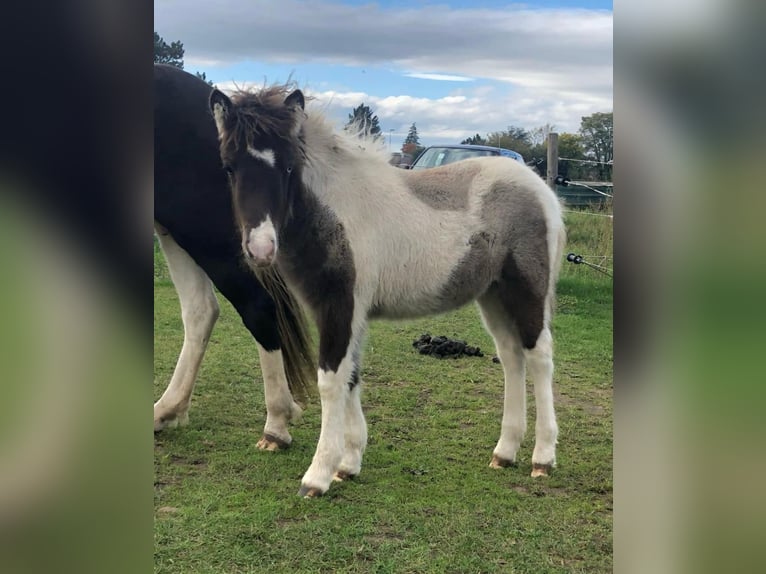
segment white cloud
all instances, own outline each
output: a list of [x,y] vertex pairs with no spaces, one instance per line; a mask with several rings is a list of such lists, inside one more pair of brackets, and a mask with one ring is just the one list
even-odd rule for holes
[[[608,99],[584,100],[578,97],[552,93],[545,96],[532,89],[519,89],[503,92],[484,85],[472,90],[437,98],[418,97],[407,95],[381,97],[366,92],[304,89],[305,94],[313,99],[312,106],[330,118],[339,129],[346,123],[350,110],[362,103],[369,105],[377,116],[384,131],[394,128],[394,134],[403,137],[415,121],[422,143],[456,143],[477,133],[483,136],[490,132],[506,128],[511,125],[530,129],[551,123],[560,132],[574,132],[578,130],[581,117],[597,112],[610,111],[612,102]],[[261,87],[264,82],[223,82],[216,85],[224,91],[246,88],[251,89]]]
[[[379,67],[410,77],[446,82],[461,82],[443,98],[404,94],[386,97],[359,89],[367,84],[345,88],[319,79],[304,86],[339,126],[346,122],[350,110],[364,101],[374,109],[384,130],[404,135],[414,120],[423,143],[458,141],[476,133],[485,134],[511,125],[530,128],[552,123],[559,132],[578,130],[581,116],[612,110],[612,12],[577,9],[531,9],[517,5],[502,9],[451,8],[445,5],[413,5],[409,9],[388,8],[375,4],[344,4],[329,0],[282,0],[278,3],[264,0],[222,0],[218,2],[159,0],[155,2],[155,27],[162,37],[184,41],[187,63],[199,62],[211,67],[229,66],[244,62],[287,63],[297,68],[306,63]],[[239,87],[259,87],[266,79],[257,77],[238,80]],[[221,88],[233,87],[231,82],[218,83]]]
[[561,97],[558,93],[543,99],[537,91],[515,90],[503,95],[478,88],[473,94],[455,95],[438,98],[415,97],[406,95],[382,97],[362,92],[309,91],[319,109],[334,120],[339,127],[346,122],[349,110],[363,102],[370,106],[378,117],[384,130],[395,129],[395,134],[405,134],[412,123],[416,122],[421,139],[430,143],[457,142],[476,133],[483,135],[513,125],[529,129],[551,123],[561,132],[577,132],[581,117],[599,111],[611,111],[611,103],[609,99],[586,101],[571,97]]
[[375,4],[348,5],[326,0],[282,0],[278,3],[268,0],[222,0],[218,2],[157,0],[155,4],[155,27],[162,36],[183,39],[187,58],[233,64],[247,60],[286,63],[322,62],[340,65],[393,65],[405,72],[500,80],[522,86],[566,90],[577,84],[582,91],[611,96],[612,46],[612,12],[577,9],[531,9],[511,6],[505,9],[470,9],[433,5],[401,9],[385,8]]
[[404,74],[407,77],[440,81],[467,82],[471,82],[475,80],[473,78],[463,76],[443,74],[411,72]]

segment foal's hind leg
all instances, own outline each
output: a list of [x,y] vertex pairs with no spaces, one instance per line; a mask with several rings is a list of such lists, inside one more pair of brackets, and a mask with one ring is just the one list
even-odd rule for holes
[[480,311],[486,328],[493,337],[498,355],[504,370],[504,404],[500,439],[495,447],[490,465],[493,469],[515,465],[517,453],[526,431],[526,404],[525,357],[518,331],[501,300],[497,295],[487,294],[479,300]]
[[171,381],[161,398],[154,404],[154,432],[164,428],[187,424],[191,397],[195,382],[211,332],[219,314],[219,306],[210,280],[206,274],[164,229],[157,228],[157,234],[168,265],[171,277],[179,297],[184,328],[184,343]]
[[532,476],[545,476],[555,465],[555,451],[558,432],[553,403],[552,376],[553,372],[552,339],[545,316],[545,298],[535,296],[522,280],[510,280],[493,288],[479,301],[485,323],[495,339],[497,350],[505,371],[506,388],[502,432],[490,466],[497,468],[515,462],[515,456],[526,426],[526,418],[524,410],[525,388],[525,368],[528,368],[535,390],[536,416],[536,440],[532,458]]
[[552,381],[553,375],[553,348],[550,330],[546,326],[540,334],[534,348],[525,351],[530,376],[534,385],[536,410],[535,446],[532,458],[533,467],[532,476],[545,476],[555,465],[555,453],[558,431],[555,415],[554,407]]

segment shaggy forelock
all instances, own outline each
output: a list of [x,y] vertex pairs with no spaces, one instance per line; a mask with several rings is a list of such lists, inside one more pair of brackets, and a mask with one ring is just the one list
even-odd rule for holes
[[221,150],[232,149],[236,150],[244,146],[252,146],[255,135],[264,135],[280,138],[287,141],[291,140],[295,123],[295,110],[284,105],[284,100],[293,91],[294,86],[290,84],[279,84],[256,90],[239,90],[231,95],[232,106],[228,113],[221,139]]

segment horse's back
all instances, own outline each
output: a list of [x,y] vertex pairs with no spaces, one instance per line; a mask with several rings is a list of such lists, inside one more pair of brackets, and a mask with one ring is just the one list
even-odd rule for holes
[[217,132],[207,104],[211,88],[205,81],[172,66],[154,65],[155,80],[155,139],[154,143],[155,175],[154,197],[155,219],[172,234],[178,243],[188,251],[197,253],[226,252],[237,253],[239,243],[234,225],[230,195],[225,175],[221,169],[218,148]]
[[381,279],[374,301],[375,315],[408,316],[425,312],[438,312],[467,303],[481,294],[511,269],[518,278],[535,285],[535,290],[543,294],[547,290],[550,260],[554,253],[550,241],[556,241],[561,223],[555,195],[532,170],[510,159],[486,157],[467,160],[419,172],[411,172],[402,176],[407,194],[415,195],[416,203],[410,203],[410,209],[400,211],[396,225],[399,232],[385,242],[399,245],[392,253],[379,253]]
[[485,196],[498,187],[503,187],[511,200],[518,201],[550,201],[551,191],[538,175],[528,167],[506,157],[478,157],[464,160],[430,169],[404,173],[403,177],[411,193],[431,207],[442,210],[468,210]]

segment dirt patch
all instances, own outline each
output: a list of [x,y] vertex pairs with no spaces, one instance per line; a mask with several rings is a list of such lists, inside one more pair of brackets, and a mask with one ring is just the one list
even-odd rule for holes
[[439,336],[433,337],[426,332],[413,342],[412,346],[416,348],[420,354],[433,356],[440,359],[447,358],[457,358],[463,356],[471,356],[482,357],[484,356],[479,347],[471,346],[464,341],[452,339],[445,336]]

